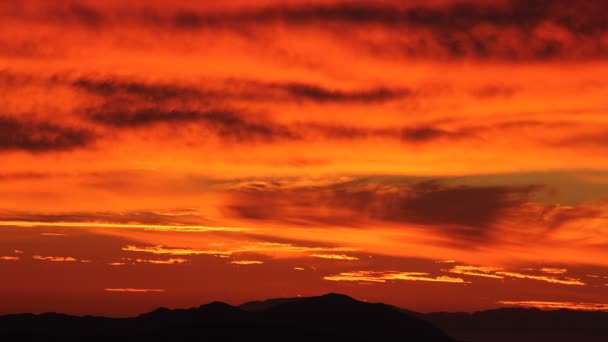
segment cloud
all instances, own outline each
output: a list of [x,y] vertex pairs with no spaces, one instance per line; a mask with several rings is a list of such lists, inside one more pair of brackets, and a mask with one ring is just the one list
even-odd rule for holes
[[420,126],[418,127],[404,128],[401,132],[401,139],[406,142],[417,143],[422,143],[441,139],[445,139],[449,138],[453,140],[456,139],[460,139],[474,136],[468,132],[464,131],[450,131],[435,127],[429,126]]
[[108,100],[115,100],[131,97],[136,97],[142,100],[155,102],[179,99],[177,100],[192,99],[202,99],[205,93],[200,90],[193,87],[187,87],[174,84],[150,83],[140,82],[131,80],[107,79],[98,79],[82,77],[71,82],[72,86],[88,93],[104,97]]
[[482,277],[500,279],[504,279],[503,275],[499,275],[492,273],[500,270],[500,268],[488,267],[470,266],[464,265],[458,265],[446,271],[447,272],[451,273],[467,275],[471,276]]
[[14,118],[7,116],[0,116],[0,151],[26,151],[34,153],[40,153],[60,151],[66,151],[87,146],[93,142],[94,136],[91,132],[81,129],[66,127],[47,122],[38,122]]
[[263,261],[251,260],[233,260],[235,261],[230,261],[229,264],[244,265],[254,265],[261,264],[265,263]]
[[141,288],[104,288],[104,291],[111,292],[119,292],[138,293],[159,292],[164,292],[165,290],[166,289],[161,289]]
[[[336,33],[344,36],[346,32],[357,32],[367,37],[364,30],[379,27],[394,35],[388,42],[395,44],[394,50],[401,51],[406,57],[445,58],[467,58],[517,60],[544,60],[570,58],[600,58],[606,55],[606,47],[601,41],[608,28],[600,19],[608,13],[600,4],[578,4],[572,1],[536,1],[533,5],[519,0],[513,0],[500,3],[450,1],[445,5],[425,5],[400,6],[392,4],[365,2],[321,4],[309,6],[291,6],[266,8],[248,13],[241,13],[239,19],[260,22],[284,22],[291,25],[337,25]],[[375,50],[391,49],[385,45],[375,44],[371,38],[363,43],[372,43]],[[399,39],[399,33],[415,35],[417,39]]]
[[184,122],[197,121],[201,119],[202,113],[187,111],[165,111],[153,108],[130,112],[128,111],[108,111],[98,112],[91,115],[91,118],[94,122],[110,126],[119,127],[139,127],[159,123]]
[[[387,219],[409,220],[422,223],[453,224],[474,227],[485,227],[490,225],[498,219],[503,210],[515,207],[527,200],[529,195],[540,188],[536,186],[456,186],[452,187],[442,185],[436,182],[423,182],[412,185],[402,203],[403,212],[385,214]],[[474,231],[463,231],[463,234],[477,234],[481,232],[473,230]]]
[[575,206],[560,205],[546,206],[541,214],[542,219],[546,224],[548,228],[554,230],[573,222],[580,220],[584,220],[596,217],[600,217],[603,211],[601,207],[591,205],[583,203]]
[[319,85],[299,82],[272,82],[241,80],[227,80],[223,82],[211,82],[200,87],[119,79],[78,78],[70,83],[76,89],[99,97],[102,101],[101,105],[84,109],[85,117],[97,124],[114,128],[127,129],[146,128],[152,125],[168,125],[202,129],[200,136],[211,134],[219,138],[236,142],[304,141],[318,139],[353,140],[375,138],[399,141],[412,144],[419,144],[445,140],[457,140],[475,137],[472,130],[463,128],[447,129],[431,124],[414,126],[375,128],[346,123],[336,124],[312,120],[295,122],[287,124],[270,119],[274,115],[261,115],[243,110],[242,101],[253,107],[267,101],[275,103],[284,101],[288,103],[312,102],[322,104],[360,105],[380,103],[411,97],[414,91],[404,88],[392,88],[382,87],[348,90],[324,87]]
[[[73,30],[72,26],[95,33],[110,32],[118,27],[136,28],[157,39],[160,32],[181,36],[202,31],[210,33],[233,33],[250,39],[264,39],[269,32],[274,33],[279,27],[289,31],[311,31],[329,36],[337,43],[378,56],[437,59],[441,60],[470,58],[483,60],[530,61],[603,59],[608,52],[604,37],[608,29],[603,20],[608,13],[601,2],[582,2],[567,0],[541,0],[530,3],[522,0],[488,1],[464,1],[454,0],[438,2],[359,1],[355,2],[331,1],[319,1],[311,3],[287,3],[281,2],[242,6],[238,11],[228,5],[216,5],[212,7],[203,3],[191,3],[186,6],[169,6],[162,3],[149,5],[144,8],[140,5],[118,6],[111,4],[66,5],[35,2],[40,8],[35,16],[31,11],[16,7],[6,10],[2,19],[9,20],[19,19],[33,25],[37,23]],[[28,44],[20,48],[22,54],[37,54],[36,45]],[[15,51],[18,47],[12,46],[9,52]]]
[[578,279],[572,278],[557,278],[553,277],[536,275],[532,275],[515,272],[498,271],[496,274],[514,278],[535,280],[564,285],[573,285],[582,286],[587,284]]
[[370,179],[359,179],[349,182],[311,187],[243,189],[235,192],[227,209],[233,216],[254,220],[272,220],[297,224],[319,225],[324,224],[351,225],[360,225],[370,220],[396,223],[425,225],[443,235],[457,239],[464,242],[485,240],[492,230],[492,226],[508,212],[526,203],[530,195],[541,188],[537,186],[447,186],[438,181],[421,181],[396,180],[386,181]]
[[540,269],[541,272],[551,274],[564,274],[568,272],[568,270],[564,268],[549,268],[545,267]]
[[254,142],[259,141],[266,142],[278,140],[297,141],[302,139],[299,134],[291,130],[286,126],[261,119],[256,120],[246,119],[246,115],[233,110],[212,109],[208,110],[167,110],[159,108],[145,108],[132,110],[127,108],[102,108],[89,110],[89,118],[96,123],[117,128],[142,128],[157,124],[189,124],[204,128],[209,132],[220,138],[237,142]]
[[88,228],[106,228],[129,229],[136,229],[154,231],[187,232],[241,232],[251,230],[248,228],[211,226],[191,225],[154,224],[122,223],[115,223],[89,222],[63,222],[59,221],[55,222],[31,221],[0,221],[0,226],[27,227],[65,227]]
[[198,211],[190,209],[171,209],[173,210],[141,211],[122,211],[118,212],[96,211],[79,211],[55,213],[21,212],[5,212],[0,215],[0,222],[15,221],[27,223],[28,222],[38,222],[39,225],[55,223],[81,223],[85,225],[89,223],[101,224],[103,223],[122,224],[161,225],[174,225],[179,224],[183,225],[204,220]]
[[266,255],[273,257],[303,257],[311,254],[335,254],[331,252],[340,252],[357,251],[353,248],[343,247],[329,247],[301,246],[287,243],[267,242],[253,242],[244,240],[232,242],[230,245],[222,246],[215,246],[222,248],[206,249],[182,248],[173,248],[160,245],[152,246],[141,246],[129,245],[122,248],[123,251],[148,253],[162,255],[175,255],[179,256],[192,255],[211,255],[221,257],[225,257],[236,254],[246,253],[250,253]]
[[[509,271],[505,271],[501,268],[464,265],[458,265],[444,271],[450,273],[481,277],[500,279],[504,279],[507,277],[540,281],[556,284],[567,285],[573,285],[582,286],[587,284],[578,279],[563,276],[559,278],[553,276],[529,274]],[[546,268],[542,268],[541,272],[548,274],[563,275],[568,270],[562,269]]]
[[407,281],[439,282],[448,283],[458,283],[462,284],[469,283],[463,280],[464,279],[445,276],[432,277],[428,273],[420,272],[409,272],[387,271],[355,271],[353,272],[343,272],[336,275],[326,276],[322,279],[332,281],[367,282],[383,283],[394,280]]
[[0,260],[5,261],[17,261],[21,258],[17,256],[0,256]]
[[36,255],[32,256],[32,259],[43,261],[54,262],[74,262],[78,261],[78,259],[71,257],[67,257],[49,256],[45,256]]
[[108,19],[105,13],[100,9],[80,3],[69,2],[62,6],[54,7],[48,14],[50,18],[55,20],[59,23],[70,23],[87,27],[94,29],[99,28],[101,25],[108,24]]
[[604,311],[608,310],[608,304],[598,303],[574,302],[565,302],[543,301],[521,301],[501,300],[497,303],[504,305],[512,306],[531,307],[536,307],[536,308],[553,310],[562,309],[578,310],[589,311],[594,311],[599,310]]
[[351,261],[355,260],[359,260],[359,258],[357,257],[347,255],[343,254],[312,254],[309,256],[313,257],[326,259],[345,260]]
[[380,138],[416,144],[420,144],[442,140],[457,140],[476,137],[466,129],[452,130],[446,130],[438,127],[428,126],[406,127],[401,129],[389,128],[366,128],[362,127],[311,122],[301,122],[290,125],[283,124],[235,110],[222,110],[218,109],[202,110],[166,110],[160,107],[131,110],[127,108],[123,109],[105,108],[89,110],[89,117],[93,122],[107,126],[124,129],[135,128],[145,128],[151,125],[164,124],[187,124],[202,128],[222,139],[238,142],[305,141],[317,138],[343,140],[353,140],[371,138]]
[[[151,6],[144,11],[130,10],[104,9],[107,13],[95,8],[80,6],[62,11],[65,22],[97,30],[101,27],[128,23],[157,30],[180,31],[230,31],[250,37],[264,29],[271,29],[279,25],[291,28],[315,28],[358,47],[354,42],[362,41],[359,46],[372,49],[398,51],[407,57],[500,59],[505,60],[535,60],[598,58],[606,56],[606,47],[601,39],[608,29],[602,19],[608,13],[601,3],[563,0],[526,2],[521,0],[510,0],[497,2],[467,1],[447,1],[440,4],[433,3],[375,2],[369,1],[347,2],[321,2],[302,4],[287,4],[281,3],[244,7],[237,11],[219,6],[214,9],[204,6],[200,8],[193,6],[176,9]],[[389,32],[387,40],[379,40],[371,33],[379,31]]]
[[515,94],[519,89],[515,87],[511,87],[502,85],[487,85],[476,89],[473,93],[473,95],[479,98],[500,98],[509,97]]
[[410,89],[380,87],[365,89],[348,90],[324,87],[320,85],[293,81],[289,82],[272,82],[241,80],[230,80],[223,82],[208,83],[198,86],[186,86],[178,84],[145,82],[141,81],[118,79],[100,79],[83,77],[72,81],[71,85],[77,89],[101,97],[110,103],[116,103],[122,101],[147,101],[155,103],[161,103],[173,100],[188,101],[196,103],[204,103],[210,101],[218,102],[222,100],[242,101],[261,100],[310,102],[319,103],[349,103],[364,104],[380,103],[409,97],[413,93]]
[[277,83],[275,84],[268,84],[267,87],[276,89],[285,92],[289,97],[298,101],[310,101],[322,103],[358,103],[362,104],[369,103],[378,103],[405,98],[411,95],[411,91],[406,89],[400,89],[378,88],[366,90],[360,90],[348,91],[324,88],[320,86],[301,83]]
[[171,258],[167,259],[135,259],[135,262],[140,263],[157,264],[161,265],[166,264],[180,264],[185,263],[189,261],[188,259],[180,258]]
[[123,251],[136,252],[142,252],[155,254],[166,255],[229,255],[233,253],[231,251],[211,250],[190,249],[180,248],[170,248],[159,245],[158,246],[140,247],[132,245],[129,245],[122,248]]

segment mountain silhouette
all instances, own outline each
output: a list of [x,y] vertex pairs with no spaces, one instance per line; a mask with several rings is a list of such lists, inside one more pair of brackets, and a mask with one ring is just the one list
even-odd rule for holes
[[452,340],[447,335],[423,320],[403,313],[391,306],[380,303],[373,304],[359,301],[345,295],[337,294],[327,294],[322,296],[305,298],[300,300],[286,301],[264,310],[262,314],[270,320],[303,332],[311,332],[315,335],[371,341],[389,337],[395,340],[408,341],[445,341]]
[[346,295],[332,293],[316,297],[279,298],[245,303],[237,307],[220,302],[215,302],[189,309],[174,309],[162,308],[130,318],[112,318],[89,316],[73,316],[56,313],[35,314],[21,314],[0,316],[0,336],[191,336],[213,338],[260,338],[270,341],[282,341],[304,338],[321,340],[330,338],[341,341],[471,341],[475,342],[492,341],[498,342],[507,341],[608,341],[608,312],[561,310],[543,311],[538,309],[506,308],[468,313],[455,313],[443,312],[423,314],[380,303],[369,303],[356,300]]
[[226,338],[261,338],[274,341],[281,341],[301,338],[318,339],[332,338],[347,341],[453,341],[453,339],[431,324],[418,317],[403,313],[391,306],[379,303],[374,304],[358,301],[345,295],[335,294],[328,294],[323,296],[271,301],[263,305],[244,304],[240,308],[219,302],[215,302],[195,308],[185,309],[175,309],[161,308],[132,318],[111,318],[88,316],[81,317],[52,313],[38,315],[26,314],[0,316],[0,335],[6,336],[188,336]]
[[[576,341],[603,342],[608,341],[608,312],[598,311],[582,311],[562,309],[546,311],[534,308],[504,308],[480,311],[474,313],[458,312],[448,312],[420,313],[400,308],[394,308],[403,314],[412,317],[417,317],[430,323],[458,341],[464,341],[481,342],[486,341],[503,342],[510,341],[526,342],[549,341],[555,342]],[[248,311],[264,311],[276,306],[301,300],[301,298],[279,298],[260,301],[247,302],[238,307]]]
[[438,327],[458,340],[465,341],[493,341],[497,342],[516,341],[520,342],[545,341],[559,342],[564,341],[608,341],[608,312],[596,311],[581,311],[562,309],[545,311],[534,308],[503,308],[493,310],[481,311],[473,313],[451,313],[445,312],[425,314],[417,314],[420,318],[424,319]]

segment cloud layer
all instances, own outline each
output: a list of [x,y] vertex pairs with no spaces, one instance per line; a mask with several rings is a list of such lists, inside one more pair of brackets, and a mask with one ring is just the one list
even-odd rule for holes
[[[239,0],[225,2],[84,0],[61,1],[25,0],[0,4],[0,273],[14,275],[0,284],[8,300],[0,305],[0,312],[55,311],[58,301],[68,310],[96,307],[96,313],[129,313],[137,307],[198,305],[204,298],[237,302],[268,297],[342,292],[422,310],[474,310],[495,307],[500,300],[547,303],[607,302],[605,291],[608,242],[608,166],[607,151],[608,39],[607,8],[599,1],[443,0],[439,1]],[[160,290],[159,296],[134,294]],[[417,293],[415,301],[402,293]]]

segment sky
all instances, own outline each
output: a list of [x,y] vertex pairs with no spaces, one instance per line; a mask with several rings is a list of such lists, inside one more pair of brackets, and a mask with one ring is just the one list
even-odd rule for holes
[[59,311],[63,313],[130,316],[159,307],[190,307],[217,300],[235,304],[257,299],[343,293],[362,300],[383,302],[418,311],[471,311],[507,306],[534,306],[544,308],[608,309],[608,30],[605,1],[479,1],[453,0],[403,1],[271,0],[249,1],[22,1],[0,1],[0,313]]

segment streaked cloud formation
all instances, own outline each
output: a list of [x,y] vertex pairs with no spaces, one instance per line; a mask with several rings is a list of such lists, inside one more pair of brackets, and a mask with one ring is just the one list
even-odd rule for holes
[[504,276],[494,273],[501,268],[488,267],[470,266],[462,265],[458,265],[446,271],[447,272],[472,276],[479,277],[483,277],[499,279],[504,279]]
[[[201,255],[230,256],[234,254],[250,253],[254,253],[277,257],[295,257],[307,255],[304,253],[317,252],[352,251],[356,249],[344,247],[311,247],[292,245],[294,244],[267,242],[258,242],[252,243],[245,241],[237,242],[232,246],[215,246],[222,248],[210,249],[185,249],[165,247],[161,245],[140,247],[132,245],[125,246],[121,250],[132,252],[140,252],[156,254],[177,255]],[[341,254],[322,254],[311,254],[310,256],[320,258],[350,260],[358,260],[358,258]]]
[[[41,304],[86,293],[87,308],[107,308],[109,290],[164,290],[172,295],[166,306],[199,305],[203,295],[230,302],[341,290],[366,298],[429,310],[475,310],[497,306],[497,301],[523,295],[556,302],[607,302],[604,274],[608,263],[608,170],[607,147],[608,43],[607,8],[601,2],[565,0],[545,1],[496,0],[386,1],[297,0],[171,1],[72,0],[57,2],[25,0],[0,3],[0,269],[0,273],[16,275],[0,286],[9,299],[7,310],[36,310],[17,301],[39,293]],[[114,304],[119,312],[156,306],[151,296]],[[409,301],[402,293],[417,293],[419,300]]]
[[542,268],[541,272],[559,276],[561,277],[533,274],[529,274],[517,272],[506,271],[501,268],[477,266],[457,265],[450,269],[446,270],[446,272],[477,277],[482,277],[499,279],[512,278],[534,280],[563,285],[588,285],[579,279],[572,278],[564,276],[567,271],[566,269],[546,268]]
[[356,257],[343,254],[311,254],[312,257],[327,259],[344,260],[350,260],[350,261],[354,260],[358,260],[360,259]]
[[168,259],[136,259],[135,262],[141,263],[158,264],[163,265],[161,264],[169,265],[176,264],[180,264],[188,262],[188,259],[180,258],[170,258]]
[[156,289],[136,288],[105,288],[104,291],[111,292],[117,292],[138,293],[159,292],[163,292],[166,290],[162,289]]
[[608,310],[608,304],[596,303],[574,302],[562,302],[540,301],[499,301],[499,304],[511,306],[534,307],[545,309],[568,309],[575,310],[594,311],[599,310],[604,311]]
[[54,262],[74,262],[78,261],[78,260],[72,257],[52,256],[43,256],[35,255],[31,257],[33,258],[32,259],[36,260]]
[[0,260],[5,261],[16,261],[20,260],[20,257],[16,256],[0,256]]
[[232,260],[234,261],[230,261],[229,264],[244,265],[256,265],[265,263],[263,261],[251,260]]
[[553,277],[533,275],[519,273],[513,272],[506,272],[500,271],[495,273],[501,275],[508,277],[518,278],[523,279],[529,279],[536,280],[565,285],[585,285],[587,284],[577,279],[569,278],[565,278],[561,279]]
[[354,272],[343,272],[337,275],[325,276],[323,279],[331,281],[345,281],[368,282],[377,282],[384,283],[392,280],[413,281],[434,282],[457,283],[468,283],[460,278],[445,276],[432,277],[428,273],[422,272],[409,272],[387,271],[356,271]]

